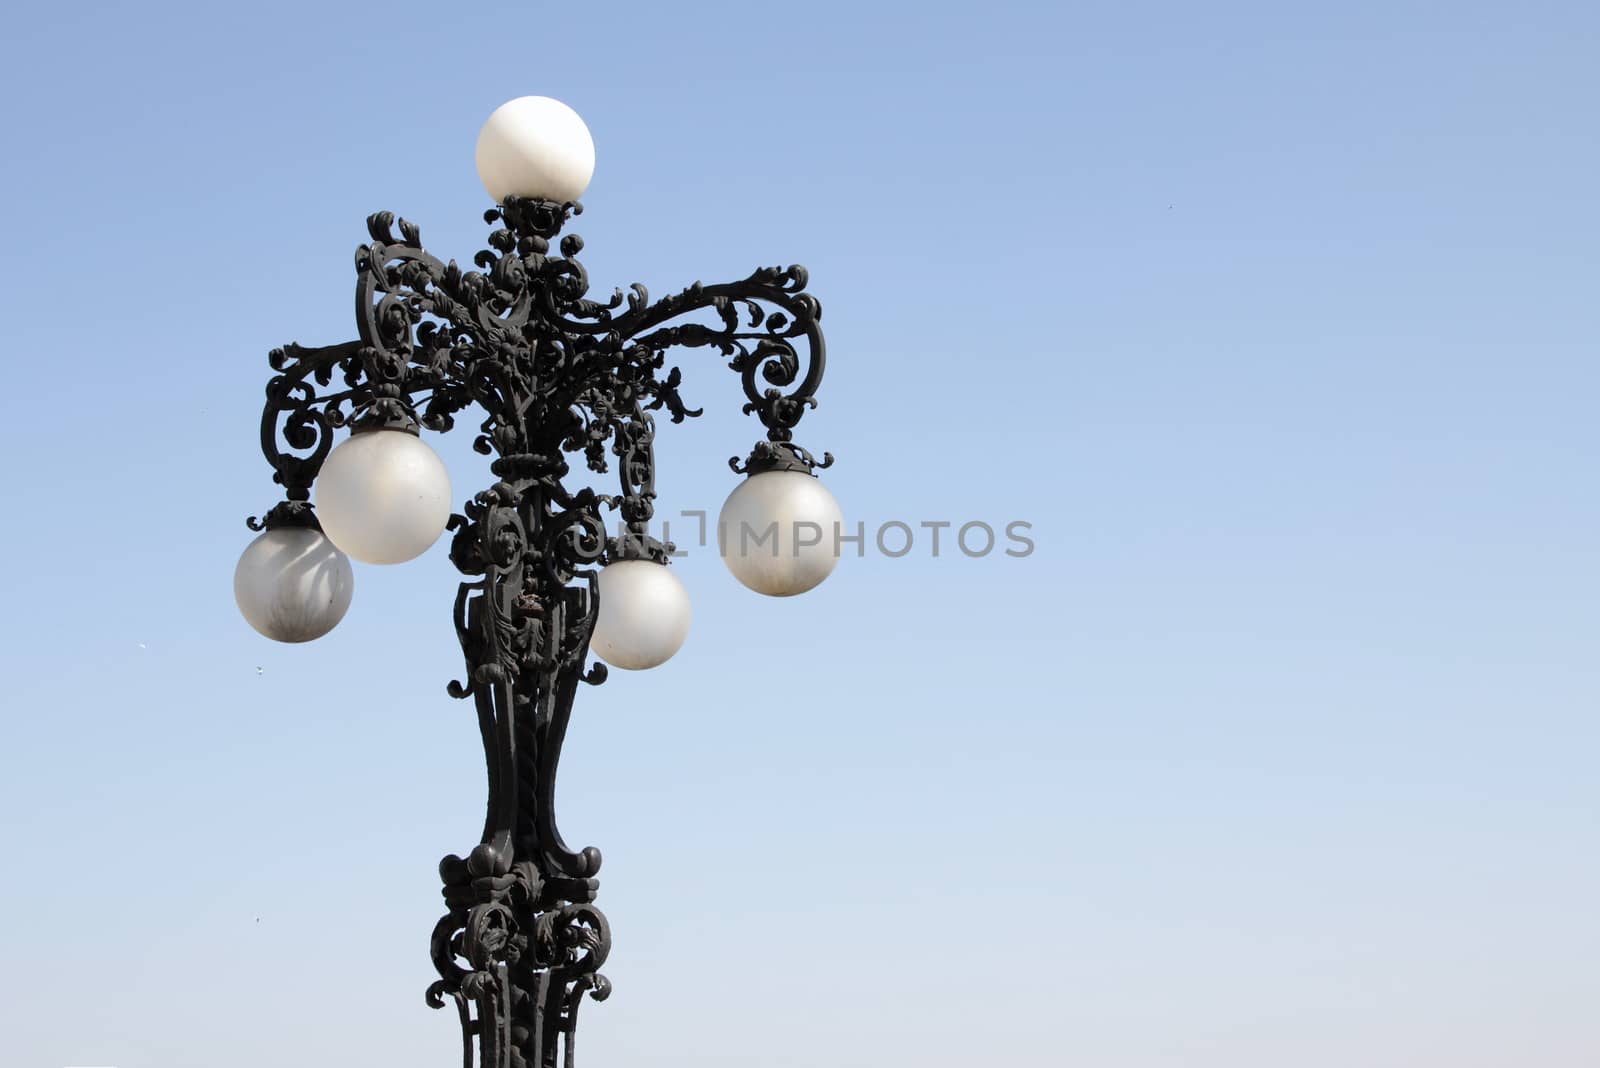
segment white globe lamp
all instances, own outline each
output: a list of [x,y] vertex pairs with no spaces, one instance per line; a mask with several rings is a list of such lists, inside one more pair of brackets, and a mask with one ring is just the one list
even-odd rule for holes
[[238,607],[248,624],[268,639],[288,643],[312,641],[330,632],[345,615],[352,601],[354,578],[350,560],[321,532],[311,527],[280,527],[266,531],[253,540],[240,557],[234,574],[234,592]]
[[805,593],[826,579],[838,562],[838,542],[843,520],[839,504],[817,477],[805,471],[780,469],[752,474],[729,495],[719,515],[718,536],[722,558],[733,576],[747,588],[769,596],[784,597]]
[[492,113],[479,134],[476,150],[476,165],[481,182],[497,204],[513,196],[565,203],[579,200],[590,182],[595,166],[595,148],[588,128],[574,110],[560,101],[544,96],[524,96],[503,104]]
[[601,569],[598,576],[599,609],[589,648],[610,666],[630,670],[648,669],[666,662],[681,648],[689,632],[692,615],[690,601],[683,584],[668,567],[652,560],[620,560]]
[[451,490],[448,472],[437,454],[416,435],[402,430],[384,429],[355,432],[328,455],[315,482],[316,510],[323,529],[335,545],[355,559],[372,564],[394,564],[411,560],[429,548],[444,530],[451,514]]

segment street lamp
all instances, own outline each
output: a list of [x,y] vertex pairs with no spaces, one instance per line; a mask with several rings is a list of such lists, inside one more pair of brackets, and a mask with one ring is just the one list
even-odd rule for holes
[[[605,999],[611,986],[599,972],[612,943],[605,917],[595,905],[600,851],[568,848],[557,828],[552,800],[559,758],[578,684],[605,681],[605,665],[649,669],[677,653],[691,626],[688,594],[667,566],[672,547],[649,535],[655,492],[653,411],[665,410],[674,424],[701,412],[686,408],[664,354],[673,347],[717,349],[741,378],[746,404],[768,433],[734,472],[746,475],[719,516],[719,546],[734,577],[757,592],[784,597],[815,587],[837,563],[840,511],[814,470],[830,465],[793,442],[793,429],[813,400],[825,367],[819,309],[802,267],[761,268],[742,281],[700,285],[651,303],[643,285],[592,301],[576,233],[557,238],[593,173],[594,151],[588,130],[571,108],[546,97],[523,97],[493,112],[476,146],[479,176],[498,205],[484,215],[496,228],[468,271],[425,252],[416,226],[383,211],[367,219],[372,242],[356,252],[358,340],[320,348],[291,344],[273,351],[260,442],[287,497],[249,526],[262,532],[238,561],[234,592],[246,620],[263,635],[284,642],[310,641],[333,629],[351,603],[353,559],[378,565],[410,561],[451,530],[450,559],[464,575],[452,612],[468,671],[448,692],[474,701],[488,765],[488,811],[481,842],[464,857],[448,856],[439,864],[448,911],[432,932],[431,955],[440,977],[426,992],[431,1006],[455,1002],[462,1023],[465,1064],[492,1068],[570,1068],[580,999]],[[483,418],[473,447],[489,457],[495,482],[452,515],[449,474],[419,431],[447,431],[474,404]],[[564,486],[570,455],[603,474],[614,457],[620,493]],[[602,509],[619,513],[618,533],[609,537]]]

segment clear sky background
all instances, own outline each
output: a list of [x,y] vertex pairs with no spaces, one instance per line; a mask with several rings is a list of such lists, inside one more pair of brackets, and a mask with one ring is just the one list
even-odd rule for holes
[[[276,499],[256,438],[269,347],[352,338],[353,251],[380,208],[416,219],[431,250],[466,262],[486,236],[472,150],[481,121],[504,99],[539,92],[572,103],[593,129],[599,162],[577,230],[598,291],[640,280],[659,293],[784,261],[810,266],[833,360],[801,441],[840,457],[825,477],[853,521],[1033,523],[1033,556],[851,558],[813,595],[779,602],[748,594],[703,550],[678,563],[695,603],[694,633],[674,662],[582,692],[559,793],[567,838],[605,851],[601,900],[615,928],[612,1000],[583,1008],[583,1066],[1246,1068],[1591,1068],[1600,1062],[1600,775],[1599,299],[1600,11],[1592,3],[1000,3],[31,5],[9,12],[0,51],[6,384],[3,664],[0,1065],[183,1068],[458,1064],[457,1022],[423,1007],[440,856],[475,844],[485,787],[472,711],[443,690],[462,670],[448,615],[457,578],[442,543],[410,566],[358,569],[354,608],[327,640],[295,648],[266,643],[236,615],[230,577],[253,515]],[[733,377],[711,354],[685,354],[686,396],[709,415],[659,435],[661,510],[716,509],[735,482],[724,461],[757,438]],[[463,498],[489,481],[464,432],[437,441]]]

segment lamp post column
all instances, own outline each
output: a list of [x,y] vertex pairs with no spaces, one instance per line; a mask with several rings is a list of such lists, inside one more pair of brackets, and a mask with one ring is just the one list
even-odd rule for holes
[[[494,112],[479,139],[479,173],[497,205],[484,216],[495,228],[469,271],[426,252],[417,227],[384,211],[367,219],[371,242],[356,251],[358,340],[317,349],[291,344],[272,352],[261,446],[288,498],[269,510],[235,571],[235,594],[250,625],[275,641],[308,642],[335,627],[351,602],[351,560],[390,565],[417,557],[449,529],[451,560],[463,576],[452,610],[467,672],[447,690],[474,706],[488,770],[486,817],[478,845],[439,863],[446,911],[434,927],[429,950],[439,978],[426,990],[429,1004],[458,1008],[466,1068],[574,1068],[577,1015],[583,998],[605,999],[612,988],[600,971],[611,949],[610,925],[596,904],[601,853],[567,846],[556,821],[554,784],[577,689],[606,680],[606,664],[635,671],[660,665],[682,647],[692,619],[687,593],[668,565],[671,548],[648,535],[656,489],[653,444],[657,411],[677,423],[697,415],[679,396],[680,373],[665,364],[669,349],[714,349],[727,359],[768,436],[734,470],[747,476],[724,505],[722,526],[756,527],[772,560],[752,558],[744,538],[722,550],[734,577],[759,593],[789,597],[821,583],[837,563],[840,511],[814,471],[829,465],[793,442],[793,428],[814,402],[825,362],[818,303],[799,266],[761,268],[740,281],[691,287],[653,302],[638,283],[604,301],[590,300],[578,235],[560,236],[593,169],[593,142],[570,108],[543,98],[521,98]],[[491,459],[494,482],[452,515],[449,475],[420,432],[448,432],[468,409],[480,420],[473,448]],[[615,463],[616,494],[566,486],[569,456],[599,474]],[[619,536],[607,537],[605,512],[621,518]]]

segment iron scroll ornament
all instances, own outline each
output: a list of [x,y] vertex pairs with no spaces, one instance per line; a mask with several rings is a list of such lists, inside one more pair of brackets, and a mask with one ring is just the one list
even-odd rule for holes
[[[430,949],[439,977],[426,992],[435,1009],[453,1001],[461,1018],[464,1068],[573,1068],[578,1011],[584,995],[604,1001],[612,987],[600,971],[612,946],[608,922],[595,904],[601,853],[567,846],[556,824],[554,793],[559,760],[578,685],[604,682],[605,665],[586,666],[598,606],[597,570],[616,560],[646,558],[665,564],[672,548],[648,535],[655,500],[654,413],[665,410],[674,424],[700,414],[680,397],[681,371],[665,364],[673,348],[714,348],[727,358],[767,435],[744,460],[729,459],[736,473],[829,467],[793,441],[793,429],[814,401],[826,365],[820,307],[800,266],[761,268],[737,282],[691,287],[654,302],[638,283],[602,302],[591,299],[578,234],[557,237],[581,204],[512,198],[484,215],[495,228],[467,271],[424,250],[417,226],[383,211],[367,218],[370,241],[355,252],[357,340],[318,349],[291,344],[271,351],[261,445],[286,498],[250,527],[318,526],[309,492],[340,428],[448,431],[474,405],[482,416],[473,448],[490,457],[495,482],[449,519],[451,561],[464,575],[452,608],[467,672],[447,690],[474,703],[488,768],[488,800],[481,842],[464,857],[447,856],[439,865],[447,911],[433,930]],[[617,494],[564,486],[571,456],[599,474],[616,460]],[[607,536],[606,510],[622,519],[618,536]]]

